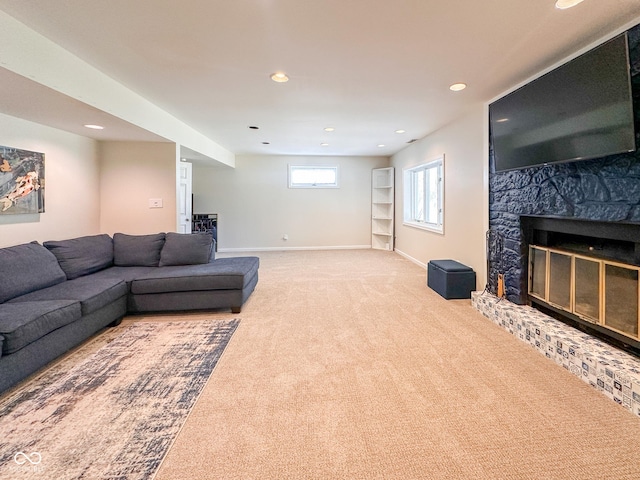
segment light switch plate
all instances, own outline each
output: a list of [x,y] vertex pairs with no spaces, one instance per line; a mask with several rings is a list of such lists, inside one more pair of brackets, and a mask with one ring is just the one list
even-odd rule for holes
[[149,208],[162,208],[163,206],[163,202],[161,198],[150,198],[149,201]]

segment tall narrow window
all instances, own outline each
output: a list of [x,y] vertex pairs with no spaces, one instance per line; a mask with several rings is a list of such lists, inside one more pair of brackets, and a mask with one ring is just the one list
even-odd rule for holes
[[404,169],[403,176],[404,204],[404,224],[439,232],[443,231],[443,216],[444,168],[444,155],[428,163]]
[[289,165],[289,188],[338,188],[338,166],[313,166],[309,165],[301,166]]

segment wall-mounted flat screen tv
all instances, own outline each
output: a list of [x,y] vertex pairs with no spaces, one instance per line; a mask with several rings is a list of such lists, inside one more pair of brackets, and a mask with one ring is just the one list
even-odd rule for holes
[[496,172],[554,163],[594,158],[636,150],[629,59],[628,39],[626,32],[557,68],[489,105],[490,123]]

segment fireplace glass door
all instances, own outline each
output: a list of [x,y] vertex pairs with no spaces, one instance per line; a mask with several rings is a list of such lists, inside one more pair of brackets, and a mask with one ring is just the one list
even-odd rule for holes
[[600,302],[601,266],[601,262],[585,257],[576,256],[574,260],[574,281],[575,287],[574,298],[574,311],[577,315],[586,320],[595,323],[600,323]]
[[544,302],[559,311],[563,310],[589,322],[597,324],[635,339],[639,339],[640,323],[640,267],[629,265],[544,247],[531,245],[529,251],[529,295]]
[[548,302],[564,310],[571,311],[572,264],[572,259],[570,255],[555,251],[549,251],[549,283]]
[[532,246],[530,249],[529,260],[529,294],[537,297],[546,301],[547,251],[548,250]]
[[633,337],[638,337],[638,269],[633,267],[614,264],[605,264],[605,307],[604,324],[608,327]]
[[542,247],[531,246],[529,258],[529,294],[563,310],[571,311],[572,305],[572,276],[573,268],[571,255],[563,252]]

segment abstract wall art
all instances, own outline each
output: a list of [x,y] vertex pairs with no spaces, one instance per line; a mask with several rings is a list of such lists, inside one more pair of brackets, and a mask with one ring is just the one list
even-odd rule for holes
[[13,214],[35,214],[44,212],[45,168],[44,153],[29,151],[0,145],[0,215]]

